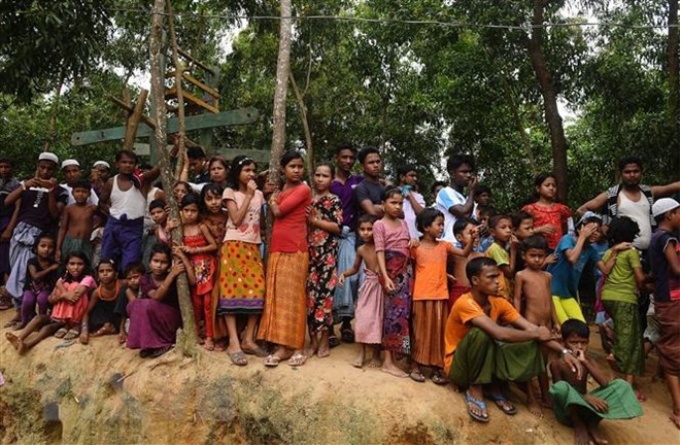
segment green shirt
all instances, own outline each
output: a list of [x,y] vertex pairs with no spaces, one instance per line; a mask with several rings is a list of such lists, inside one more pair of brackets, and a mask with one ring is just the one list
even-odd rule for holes
[[[617,301],[637,304],[637,299],[638,291],[634,273],[634,269],[641,268],[640,255],[636,249],[632,248],[627,250],[619,252],[614,266],[607,277],[602,290],[602,300]],[[613,253],[611,248],[604,253],[603,262],[606,263]]]

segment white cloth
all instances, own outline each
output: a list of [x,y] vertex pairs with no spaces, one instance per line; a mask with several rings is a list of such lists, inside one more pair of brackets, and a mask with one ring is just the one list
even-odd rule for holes
[[110,204],[109,215],[117,219],[121,219],[124,214],[128,220],[132,220],[144,217],[144,212],[146,205],[146,199],[139,189],[133,184],[129,190],[123,192],[118,186],[118,180],[119,174],[113,177],[113,185],[110,197]]
[[640,230],[639,234],[633,242],[633,246],[639,250],[648,250],[651,241],[652,231],[650,220],[650,207],[648,199],[644,194],[640,192],[638,201],[633,201],[628,198],[623,191],[619,194],[618,211],[618,216],[625,216],[637,222]]
[[448,186],[441,189],[437,195],[436,202],[436,208],[444,214],[444,232],[442,239],[455,244],[455,237],[453,233],[453,227],[457,218],[450,213],[449,209],[456,205],[464,205],[466,201],[466,197],[462,194],[451,187]]
[[[407,225],[411,239],[418,239],[420,235],[416,225],[416,214],[414,209],[408,197],[404,197],[403,206],[404,218],[407,224]],[[413,191],[410,192],[413,195],[417,203],[423,208],[427,207],[425,201],[421,194]]]

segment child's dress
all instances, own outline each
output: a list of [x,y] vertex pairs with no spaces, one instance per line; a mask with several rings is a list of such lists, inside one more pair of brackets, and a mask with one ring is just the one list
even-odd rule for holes
[[[79,280],[69,281],[65,281],[62,277],[57,283],[56,287],[58,288],[60,284],[69,292],[74,290],[81,286],[86,286],[88,290],[75,302],[71,302],[65,299],[59,300],[54,306],[51,316],[52,320],[63,323],[73,325],[80,323],[87,311],[89,301],[88,297],[90,293],[96,286],[96,282],[92,276],[86,275]],[[56,289],[54,292],[58,294],[60,291]]]
[[547,205],[536,202],[525,206],[521,209],[527,212],[533,216],[534,220],[534,227],[540,227],[546,225],[553,225],[557,230],[553,233],[545,233],[544,236],[551,251],[555,250],[560,240],[564,234],[563,228],[563,224],[568,222],[572,215],[571,210],[563,204],[559,203],[552,203],[552,205]]
[[23,327],[32,319],[35,314],[36,304],[38,308],[38,315],[46,315],[49,307],[48,299],[51,292],[57,279],[57,272],[53,271],[46,276],[39,280],[35,280],[31,278],[28,266],[34,266],[37,272],[41,272],[44,270],[39,263],[38,258],[33,258],[28,261],[24,290],[22,297],[21,314],[21,320]]
[[382,343],[383,327],[384,299],[383,290],[377,273],[364,267],[363,271],[364,279],[358,291],[358,299],[355,314],[355,341],[359,343],[368,344],[378,344]]
[[[200,322],[203,317],[205,323],[205,333],[206,337],[213,338],[212,292],[216,265],[214,255],[209,253],[189,254],[190,261],[193,267],[196,281],[195,285],[191,287],[191,292],[194,315],[197,331],[200,330]],[[197,248],[206,247],[209,243],[203,234],[196,235],[185,235],[183,238],[183,244],[190,248]]]
[[97,301],[89,313],[88,319],[89,331],[94,332],[103,327],[107,322],[117,329],[120,323],[120,314],[116,313],[116,309],[117,303],[120,298],[125,298],[125,286],[121,286],[120,281],[117,280],[114,291],[108,294],[101,284],[93,293],[92,297],[97,297]]

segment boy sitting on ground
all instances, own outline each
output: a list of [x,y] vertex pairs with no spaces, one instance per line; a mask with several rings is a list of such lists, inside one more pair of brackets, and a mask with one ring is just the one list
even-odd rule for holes
[[[549,364],[554,384],[550,390],[555,416],[560,423],[573,427],[576,445],[586,445],[593,442],[600,445],[608,444],[606,440],[601,439],[595,435],[595,430],[601,419],[629,419],[641,416],[643,411],[630,384],[621,379],[609,380],[600,371],[593,360],[587,357],[590,330],[584,322],[574,319],[569,319],[562,324],[561,331],[565,346],[581,363],[584,369],[580,376],[572,372],[571,367],[563,358]],[[587,394],[587,381],[589,373],[601,387]]]

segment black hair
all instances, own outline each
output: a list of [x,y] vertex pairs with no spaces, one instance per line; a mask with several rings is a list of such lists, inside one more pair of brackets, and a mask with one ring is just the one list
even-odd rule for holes
[[415,165],[406,165],[398,167],[396,171],[397,179],[398,180],[402,177],[400,176],[405,176],[410,172],[412,171],[417,172]]
[[185,181],[177,181],[173,186],[173,190],[178,185],[182,185],[186,188],[187,192],[188,193],[189,193],[193,190],[192,189],[189,183]]
[[40,232],[35,238],[34,243],[32,249],[31,249],[34,254],[37,254],[37,248],[39,243],[41,239],[51,239],[56,248],[56,240],[54,236],[51,233],[47,232]]
[[124,272],[124,276],[126,276],[132,272],[137,272],[143,275],[146,273],[146,269],[143,263],[141,262],[132,262],[134,263],[130,263],[125,269]]
[[208,161],[208,169],[211,169],[210,168],[214,162],[220,162],[225,170],[227,171],[227,174],[230,170],[230,163],[226,159],[221,156],[212,156]]
[[478,196],[482,194],[482,193],[486,193],[492,196],[492,192],[490,187],[484,184],[480,184],[476,187],[475,192],[475,196]]
[[187,157],[191,160],[195,160],[204,159],[206,158],[206,154],[202,147],[198,146],[187,147]]
[[640,231],[638,223],[632,219],[625,216],[620,216],[611,220],[609,224],[609,229],[607,235],[612,244],[616,244],[624,242],[631,242],[636,238]]
[[451,172],[456,170],[464,165],[468,165],[473,171],[476,170],[475,165],[474,158],[470,155],[461,154],[457,154],[449,157],[447,164],[447,172]]
[[514,213],[510,215],[512,222],[512,224],[514,228],[518,228],[520,225],[522,221],[529,219],[535,220],[534,216],[526,211],[521,210],[519,211]]
[[167,205],[167,204],[164,200],[156,199],[149,204],[149,211],[150,213],[153,209],[158,208],[165,209]]
[[381,201],[385,201],[395,195],[402,195],[401,189],[399,187],[393,186],[389,186],[384,189],[381,195]]
[[[530,196],[525,200],[524,204],[532,204],[538,202],[540,198],[540,195],[537,189],[549,178],[557,179],[554,173],[548,172],[543,172],[534,177],[533,183],[534,187]],[[554,201],[557,202],[557,197],[555,197]]]
[[92,186],[90,182],[86,179],[77,179],[73,184],[71,188],[73,190],[77,188],[84,189],[91,191]]
[[12,161],[8,158],[4,157],[0,157],[0,164],[9,164],[10,166],[12,165]]
[[90,268],[91,266],[89,258],[81,251],[71,251],[65,258],[64,266],[68,266],[67,265],[71,258],[76,258],[81,259],[84,263],[84,269],[80,277],[73,277],[70,273],[67,268],[62,278],[65,282],[69,283],[74,281],[79,280],[86,276],[90,274]]
[[117,162],[121,161],[123,157],[126,157],[132,159],[135,163],[136,165],[138,159],[136,153],[133,151],[124,149],[119,151],[118,151],[115,156],[115,161]]
[[285,168],[291,161],[298,159],[303,159],[303,158],[302,154],[298,151],[289,151],[283,154],[280,162],[280,166],[281,168]]
[[462,233],[469,224],[476,225],[473,221],[468,218],[457,218],[453,226],[453,231],[454,237],[457,235]]
[[171,249],[169,245],[164,243],[159,242],[154,244],[151,248],[151,252],[149,258],[151,258],[156,254],[165,254],[170,262],[172,259],[172,253]]
[[445,218],[442,212],[434,208],[430,207],[425,207],[416,217],[416,224],[417,228],[421,233],[425,232],[426,228],[430,227],[438,217]]
[[319,167],[328,167],[330,172],[331,178],[332,179],[334,178],[335,174],[335,166],[332,164],[328,162],[325,162],[318,164],[315,166],[315,170]]
[[472,278],[479,275],[485,267],[497,266],[496,261],[490,258],[486,257],[479,257],[471,259],[467,262],[465,272],[466,272],[466,276],[469,282],[472,283]]
[[341,142],[336,146],[335,153],[336,156],[340,154],[341,151],[345,150],[349,150],[356,156],[358,151],[357,150],[352,143],[348,142]]
[[200,210],[201,206],[201,200],[200,195],[194,192],[189,193],[183,197],[179,207],[182,209],[190,205],[195,204]]
[[512,223],[512,219],[509,215],[503,214],[498,214],[491,217],[490,217],[488,225],[489,229],[495,229],[498,224],[503,220],[508,220]]
[[380,151],[375,147],[367,146],[369,147],[365,147],[360,150],[357,156],[357,159],[361,165],[362,165],[369,154],[376,154],[380,157]]
[[221,200],[224,189],[219,183],[209,182],[204,185],[201,191],[200,196],[200,201],[203,211],[206,211],[205,205],[205,201],[208,194],[209,193],[220,197]]
[[232,161],[232,167],[229,171],[229,173],[227,176],[227,186],[231,188],[237,192],[239,188],[239,177],[242,170],[245,166],[252,165],[257,169],[257,165],[255,161],[248,157],[244,155],[237,155]]
[[562,338],[565,342],[572,334],[583,338],[589,338],[590,332],[588,325],[584,322],[580,320],[576,319],[567,319],[561,326],[561,332]]
[[546,252],[548,251],[548,246],[547,241],[544,236],[539,234],[535,234],[526,238],[521,242],[520,246],[521,252],[525,252],[531,249],[537,249],[542,250]]
[[430,188],[430,192],[431,194],[434,193],[437,187],[446,187],[448,184],[444,181],[437,181],[433,183]]
[[587,224],[590,223],[596,222],[597,223],[601,226],[602,225],[602,221],[601,217],[597,216],[591,216],[582,221],[580,221],[576,224],[575,229],[576,234],[580,233],[580,230],[582,226]]
[[113,268],[114,272],[117,271],[117,267],[114,260],[109,258],[102,258],[98,263],[96,269],[98,271],[100,267],[104,264],[108,264],[109,265]]
[[374,224],[378,219],[376,216],[368,214],[363,214],[358,218],[357,223],[357,230],[361,224],[365,223],[369,223]]
[[483,205],[478,207],[479,215],[480,218],[484,218],[482,217],[487,216],[491,218],[497,215],[497,211],[494,206],[487,205],[485,206]]
[[628,156],[619,160],[618,167],[619,172],[623,171],[626,165],[633,164],[637,165],[642,172],[643,168],[643,162],[641,158],[637,156]]

